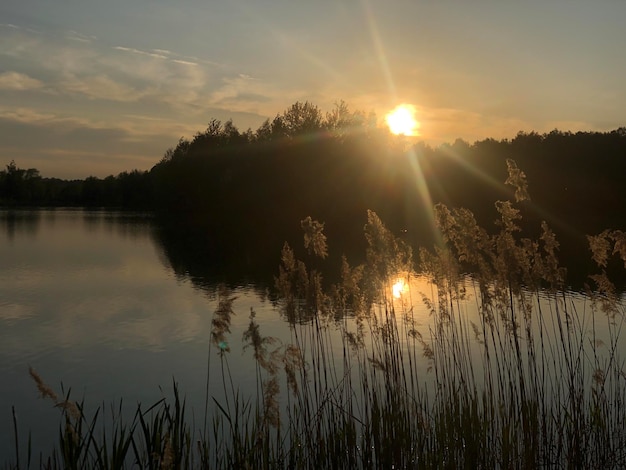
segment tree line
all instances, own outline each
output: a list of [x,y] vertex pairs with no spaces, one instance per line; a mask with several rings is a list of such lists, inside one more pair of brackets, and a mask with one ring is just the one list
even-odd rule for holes
[[241,131],[230,121],[211,120],[205,130],[197,133],[190,139],[182,138],[148,171],[130,171],[102,179],[94,177],[71,181],[42,177],[36,169],[19,169],[13,161],[0,174],[0,202],[4,205],[45,205],[131,208],[152,210],[175,227],[198,227],[209,245],[233,245],[232,251],[241,254],[241,247],[231,241],[252,238],[261,241],[249,248],[255,252],[265,243],[277,244],[299,231],[299,221],[308,215],[325,222],[329,240],[345,240],[345,248],[361,249],[360,240],[367,209],[375,210],[391,229],[421,243],[433,242],[428,214],[435,202],[470,208],[483,225],[495,219],[494,200],[512,197],[506,185],[506,159],[513,159],[528,178],[531,200],[525,208],[524,220],[530,230],[545,219],[567,240],[563,247],[575,251],[584,241],[584,234],[595,233],[607,227],[623,228],[626,223],[626,195],[621,184],[626,171],[626,127],[607,132],[565,132],[557,130],[544,134],[519,132],[513,139],[487,139],[471,143],[459,140],[435,148],[392,135],[377,126],[375,115],[350,110],[343,101],[327,114],[310,102],[298,102],[273,118],[267,120],[256,130]]
[[148,172],[136,170],[121,173],[116,176],[110,175],[103,179],[91,176],[83,180],[65,180],[57,178],[42,177],[36,168],[20,169],[13,160],[0,173],[0,206],[10,207],[15,206],[25,207],[41,206],[74,207],[78,206],[89,207],[114,207],[136,209],[149,208],[152,204],[152,195]]

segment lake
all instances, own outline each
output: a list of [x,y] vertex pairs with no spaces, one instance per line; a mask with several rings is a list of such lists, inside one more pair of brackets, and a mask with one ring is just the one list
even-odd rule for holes
[[[71,398],[84,402],[87,412],[105,403],[105,409],[122,401],[125,415],[131,416],[139,402],[145,406],[172,395],[172,383],[175,379],[187,401],[187,408],[198,417],[203,416],[207,382],[207,362],[210,349],[217,354],[210,342],[213,314],[219,302],[219,275],[208,266],[206,274],[171,254],[185,249],[184,242],[174,250],[150,214],[107,211],[60,209],[52,210],[0,210],[0,450],[1,462],[14,457],[12,410],[14,406],[23,447],[31,431],[34,451],[49,452],[58,437],[59,412],[50,401],[41,399],[28,370],[31,366],[59,394],[71,393]],[[242,272],[239,283],[229,279],[235,314],[228,339],[230,372],[237,387],[245,391],[256,390],[256,367],[250,350],[243,348],[241,339],[253,310],[263,333],[280,339],[285,344],[292,340],[296,329],[290,324],[268,288],[281,260],[277,257],[274,271],[255,281]],[[425,338],[433,338],[431,306],[422,300],[437,301],[433,286],[419,276],[402,275],[389,281],[389,298],[403,314],[410,315],[414,329],[400,334],[400,343],[414,354],[405,356],[423,377],[429,377],[429,360],[408,347],[418,329]],[[584,295],[572,292],[563,304],[583,326],[585,344],[590,339],[614,352],[613,357],[624,356],[624,342],[617,342],[607,322],[592,315],[591,302]],[[453,299],[461,312],[465,312],[459,331],[468,338],[473,335],[471,323],[479,324],[476,285],[469,278],[465,281],[464,298]],[[358,326],[353,319],[347,319],[328,329],[329,352],[341,363],[342,335]],[[538,300],[552,320],[546,323],[546,330],[557,331],[552,300],[548,292]],[[475,362],[480,377],[481,343],[477,340],[467,353]],[[223,397],[222,380],[209,381],[210,396]],[[195,247],[187,247],[186,257],[193,260]],[[585,372],[586,380],[592,381],[593,367]],[[553,383],[558,385],[558,373],[554,372]],[[559,393],[553,386],[545,394]],[[306,320],[298,328],[308,328]],[[214,365],[212,374],[220,374]]]
[[[24,443],[29,429],[33,432],[34,449],[43,448],[57,438],[59,414],[50,402],[39,399],[37,389],[27,370],[31,365],[57,393],[71,388],[72,397],[93,406],[106,402],[117,403],[121,397],[132,408],[138,402],[154,402],[171,390],[172,377],[177,380],[192,406],[203,405],[208,351],[212,314],[216,306],[216,284],[199,287],[188,277],[175,273],[155,235],[156,228],[150,215],[78,210],[47,210],[43,211],[0,211],[0,386],[1,420],[0,456],[10,456],[13,451],[10,406],[15,406]],[[233,320],[233,332],[240,336],[247,323],[251,306],[268,329],[278,334],[289,330],[272,304],[254,285],[239,285],[234,290],[236,315]],[[244,367],[250,360],[234,367],[243,382],[253,368]]]

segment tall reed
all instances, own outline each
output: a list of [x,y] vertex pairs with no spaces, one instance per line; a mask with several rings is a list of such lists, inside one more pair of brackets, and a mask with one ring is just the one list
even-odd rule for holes
[[[507,164],[515,201],[496,201],[499,217],[495,234],[478,225],[471,211],[438,205],[433,210],[442,241],[431,250],[420,249],[417,262],[410,248],[394,236],[373,211],[367,213],[365,263],[352,267],[344,257],[338,283],[327,287],[321,273],[297,258],[293,249],[285,243],[276,284],[279,308],[290,323],[289,340],[264,336],[253,309],[242,341],[255,362],[256,390],[247,394],[233,381],[229,361],[230,326],[236,298],[227,288],[220,288],[208,355],[204,421],[191,424],[175,383],[173,407],[163,400],[144,411],[140,406],[130,424],[116,424],[95,435],[99,409],[89,422],[84,418],[82,406],[58,397],[35,372],[31,372],[39,390],[60,408],[64,419],[57,453],[39,465],[48,468],[291,468],[622,468],[626,467],[626,379],[621,332],[625,320],[624,303],[605,273],[608,259],[616,254],[626,265],[626,234],[613,230],[590,238],[590,247],[600,272],[591,276],[586,300],[567,289],[565,270],[559,265],[557,239],[545,222],[537,239],[523,237],[519,222],[528,197],[524,173],[511,160]],[[328,250],[322,224],[309,218],[302,221],[309,256],[326,257]],[[224,391],[218,396],[209,385],[217,380]],[[210,375],[217,359],[220,373],[218,378]]]

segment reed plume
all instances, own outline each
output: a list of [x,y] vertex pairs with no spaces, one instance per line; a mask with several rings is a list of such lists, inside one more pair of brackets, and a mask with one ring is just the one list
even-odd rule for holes
[[50,386],[46,384],[39,374],[31,367],[29,365],[29,373],[35,382],[41,398],[49,398],[53,401],[55,405],[59,402],[57,394],[54,391]]

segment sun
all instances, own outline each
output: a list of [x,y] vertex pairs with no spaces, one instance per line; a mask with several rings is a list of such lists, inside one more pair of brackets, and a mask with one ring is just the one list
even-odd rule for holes
[[400,104],[386,115],[386,121],[389,128],[392,133],[397,135],[414,136],[418,135],[419,122],[415,118],[416,111],[415,106],[408,104]]

